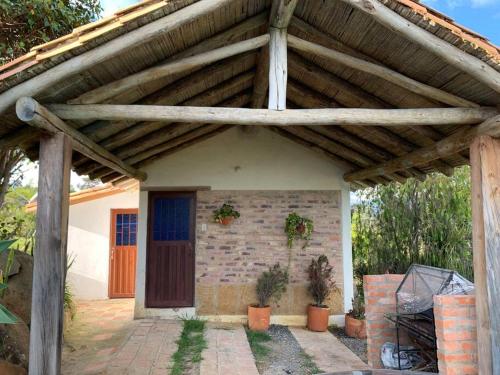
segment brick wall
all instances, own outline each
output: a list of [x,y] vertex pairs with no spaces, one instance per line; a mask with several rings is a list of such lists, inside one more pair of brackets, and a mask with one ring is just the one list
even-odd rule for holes
[[477,359],[475,297],[463,295],[434,296],[434,311],[438,351],[438,359],[439,373],[443,375],[473,375],[478,374]]
[[[306,313],[307,305],[311,300],[307,292],[307,268],[312,258],[324,253],[328,256],[335,269],[335,277],[340,290],[332,295],[329,302],[332,314],[343,314],[342,286],[343,282],[341,235],[341,195],[339,191],[199,191],[197,197],[196,287],[196,304],[198,315],[246,315],[247,304],[256,303],[255,288],[256,281],[260,274],[270,266],[277,262],[286,267],[290,259],[290,282],[287,292],[280,301],[279,306],[273,306],[273,314],[288,315],[302,315]],[[284,230],[285,218],[293,211],[314,221],[314,232],[311,240],[306,248],[302,249],[303,242],[297,241],[291,250],[287,248],[287,239]],[[226,202],[230,202],[241,214],[240,218],[227,227],[213,222],[213,211]],[[202,232],[202,224],[207,224],[207,230]]]
[[380,350],[382,345],[386,342],[396,342],[396,330],[393,324],[385,319],[384,314],[396,312],[396,302],[395,293],[405,275],[385,274],[383,275],[365,275],[363,279],[365,302],[365,310],[368,351],[367,356],[369,366],[373,368],[383,368],[380,358]]

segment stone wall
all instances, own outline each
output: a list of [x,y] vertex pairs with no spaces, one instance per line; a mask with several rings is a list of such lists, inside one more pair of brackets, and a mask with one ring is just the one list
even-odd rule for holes
[[[196,288],[195,293],[197,313],[201,315],[246,315],[247,304],[256,303],[255,288],[256,281],[260,274],[270,266],[277,262],[284,266],[290,265],[290,282],[287,292],[277,306],[273,306],[273,315],[304,315],[311,300],[307,292],[307,268],[312,258],[324,253],[328,256],[335,269],[335,277],[339,290],[331,295],[329,303],[332,314],[343,314],[342,288],[343,288],[341,233],[341,191],[240,191],[198,191],[197,197]],[[303,248],[304,243],[297,240],[292,249],[288,249],[284,226],[286,217],[293,211],[314,221],[314,233],[307,247]],[[213,222],[212,215],[214,210],[226,202],[230,202],[242,216],[228,227]],[[202,230],[205,223],[206,231]]]
[[477,355],[476,319],[475,300],[475,296],[461,295],[449,295],[447,296],[434,296],[434,312],[436,328],[437,344],[438,349],[437,353],[438,359],[439,373],[443,375],[473,375],[478,374]]
[[395,293],[405,275],[387,274],[383,275],[365,275],[363,279],[365,302],[365,311],[368,351],[367,356],[369,366],[373,368],[383,368],[380,358],[380,350],[382,345],[386,342],[396,342],[396,330],[393,324],[385,319],[384,314],[396,312],[396,302]]

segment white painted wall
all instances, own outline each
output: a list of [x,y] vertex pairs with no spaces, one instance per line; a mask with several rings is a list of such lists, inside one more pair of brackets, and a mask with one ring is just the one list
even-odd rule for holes
[[134,190],[124,192],[77,204],[71,205],[69,213],[68,246],[68,257],[75,257],[75,261],[69,271],[67,277],[72,291],[76,299],[108,299],[109,253],[110,219],[110,210],[117,208],[137,208],[139,203],[139,191]]
[[[158,160],[143,169],[148,175],[148,179],[141,184],[141,189],[156,188],[164,188],[169,191],[178,188],[205,187],[214,190],[342,190],[342,242],[344,258],[345,309],[350,307],[352,296],[352,269],[350,219],[349,186],[342,178],[344,171],[338,167],[329,159],[268,130],[260,128],[256,132],[246,133],[236,127],[219,135],[174,154]],[[148,195],[146,190],[140,192],[139,214],[138,249],[136,286],[136,317],[167,315],[166,309],[144,309],[145,293],[146,239]]]

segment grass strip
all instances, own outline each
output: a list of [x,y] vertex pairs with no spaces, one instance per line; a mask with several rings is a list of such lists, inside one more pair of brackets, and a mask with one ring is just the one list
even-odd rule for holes
[[179,339],[176,342],[178,346],[177,352],[173,354],[172,359],[173,364],[169,375],[182,375],[194,365],[200,363],[202,359],[202,353],[205,348],[207,348],[207,343],[204,336],[205,328],[205,322],[198,319],[185,319],[183,322],[183,329]]
[[271,350],[265,343],[272,340],[271,336],[265,332],[253,331],[245,328],[249,344],[256,361],[257,362],[263,362],[269,354]]
[[317,366],[313,360],[314,359],[303,350],[302,349],[303,363],[303,364],[307,374],[317,374],[325,372],[321,370],[317,367]]

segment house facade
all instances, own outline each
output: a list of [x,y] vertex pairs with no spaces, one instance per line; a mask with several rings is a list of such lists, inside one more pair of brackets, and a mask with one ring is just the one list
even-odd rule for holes
[[[273,306],[274,320],[298,324],[305,322],[306,307],[311,300],[307,291],[307,268],[312,258],[325,253],[333,265],[338,289],[331,296],[329,302],[333,319],[349,309],[353,291],[350,227],[349,187],[342,179],[342,170],[336,167],[332,161],[266,129],[258,129],[247,132],[235,128],[168,157],[159,159],[145,170],[151,178],[140,184],[138,255],[135,317],[169,317],[173,315],[194,314],[217,320],[238,321],[245,319],[247,305],[256,302],[255,288],[257,279],[261,273],[277,262],[289,269],[290,281],[286,292],[278,304]],[[286,216],[293,211],[314,221],[314,232],[307,246],[299,241],[289,248],[284,230]],[[212,212],[225,203],[231,203],[242,215],[228,227],[214,222]]]

